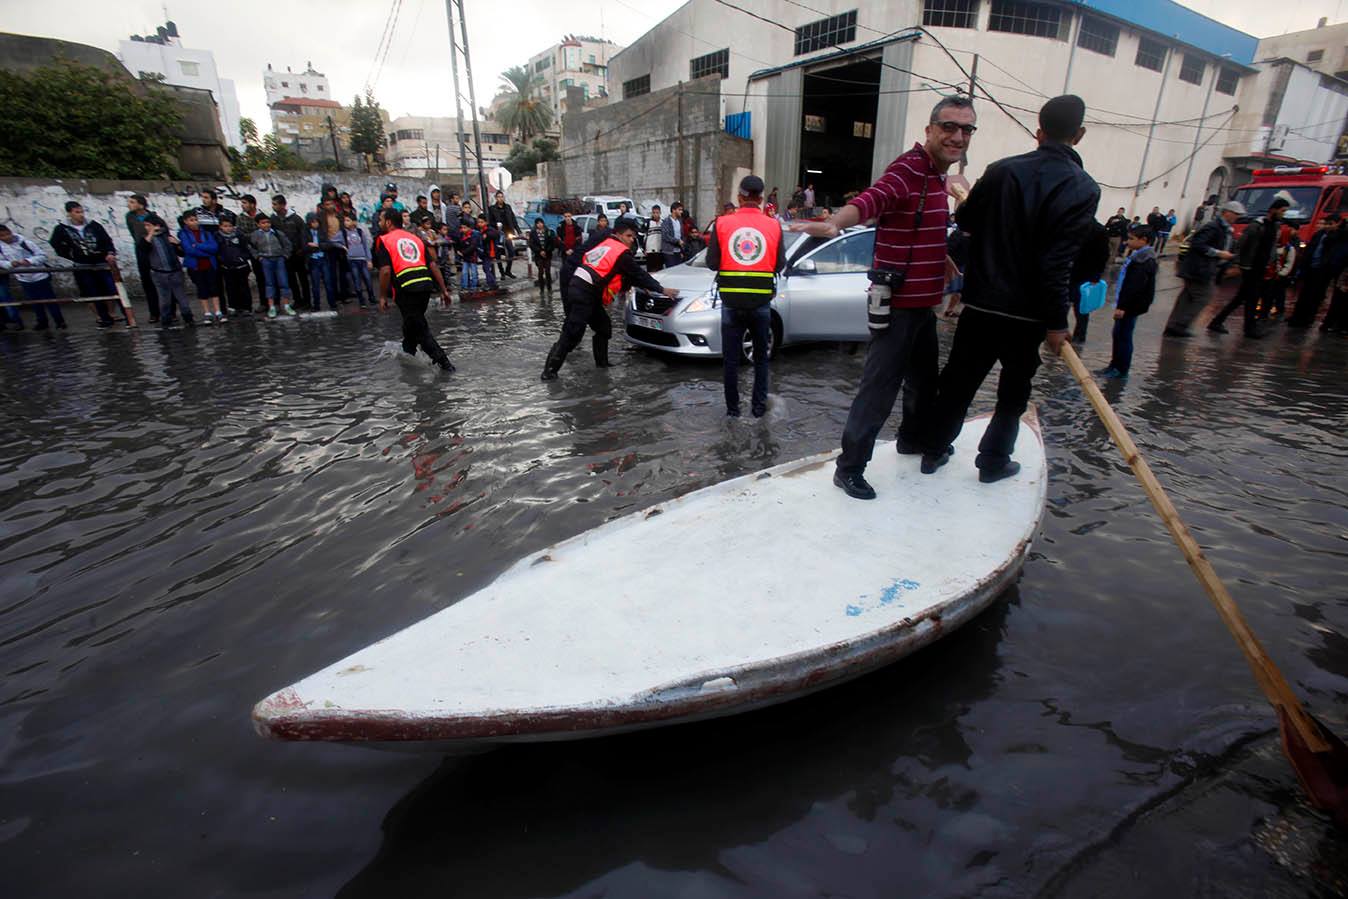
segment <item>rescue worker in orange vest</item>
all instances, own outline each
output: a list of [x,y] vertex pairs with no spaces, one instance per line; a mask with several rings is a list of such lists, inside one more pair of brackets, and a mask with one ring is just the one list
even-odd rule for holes
[[593,350],[596,366],[602,368],[610,367],[607,350],[613,328],[607,307],[626,285],[637,285],[672,298],[679,296],[676,289],[663,287],[638,264],[631,250],[636,240],[636,223],[629,218],[618,220],[611,235],[584,254],[568,285],[569,306],[559,339],[550,349],[541,378],[546,381],[555,379],[566,356],[582,341],[587,324],[593,331]]
[[769,340],[771,333],[771,301],[775,295],[776,277],[786,266],[786,249],[780,222],[761,211],[764,183],[761,178],[750,174],[741,181],[738,194],[739,208],[716,218],[711,228],[706,260],[708,268],[717,271],[716,281],[721,307],[721,344],[724,366],[724,386],[727,416],[740,417],[738,374],[744,336],[747,330],[752,338],[754,373],[751,410],[754,417],[761,417],[766,413],[769,384]]
[[402,314],[403,324],[403,350],[414,356],[419,346],[446,374],[456,370],[431,333],[426,314],[432,292],[438,288],[443,303],[448,305],[450,297],[438,265],[430,263],[434,256],[421,238],[402,228],[402,212],[386,208],[379,219],[381,233],[374,243],[372,263],[379,271],[379,306],[381,313],[388,310],[391,284],[393,288],[393,299]]

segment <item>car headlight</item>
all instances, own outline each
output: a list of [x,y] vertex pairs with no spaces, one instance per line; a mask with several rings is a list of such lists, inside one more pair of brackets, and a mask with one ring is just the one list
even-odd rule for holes
[[681,314],[700,313],[710,311],[716,308],[718,301],[709,293],[697,298],[686,307],[683,310]]

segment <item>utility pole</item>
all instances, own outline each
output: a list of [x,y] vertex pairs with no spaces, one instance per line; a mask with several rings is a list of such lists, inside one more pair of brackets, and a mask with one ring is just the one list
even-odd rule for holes
[[[485,210],[487,203],[487,182],[482,164],[481,140],[471,63],[464,7],[465,0],[447,0],[447,11],[452,12],[452,8],[457,6],[465,69],[468,85],[468,97],[473,120],[474,149],[480,195],[480,206]],[[451,18],[451,45],[453,44]],[[462,122],[460,117],[460,129]]]
[[452,77],[456,108],[455,130],[459,149],[461,176],[461,184],[465,200],[469,199],[467,159],[467,151],[464,138],[461,101],[462,97],[459,84],[457,57],[457,43],[454,32],[454,16],[453,12],[454,0],[446,0],[446,12],[449,31]]
[[1166,58],[1162,72],[1152,119],[1139,170],[1138,179],[1134,195],[1135,199],[1139,196],[1144,185],[1144,174],[1147,161],[1162,103],[1171,62],[1177,52],[1171,49],[1166,51]]
[[1182,204],[1185,199],[1196,157],[1200,147],[1200,141],[1207,116],[1209,105],[1216,82],[1221,73],[1221,66],[1212,66],[1212,77],[1203,105],[1200,119],[1197,125],[1193,149],[1189,158],[1181,191],[1180,200]]
[[[979,54],[975,53],[973,57],[970,76],[968,92],[970,101],[975,100],[975,92],[977,85],[976,81],[979,61]],[[967,166],[967,149],[961,156],[959,167],[959,174],[963,175]]]
[[341,159],[337,141],[334,123],[331,115],[328,115],[326,118],[337,168],[340,172],[342,168],[341,163]]

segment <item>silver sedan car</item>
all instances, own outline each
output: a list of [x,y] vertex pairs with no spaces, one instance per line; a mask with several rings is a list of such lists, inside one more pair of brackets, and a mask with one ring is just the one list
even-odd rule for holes
[[[772,315],[769,358],[778,346],[813,341],[868,341],[866,292],[875,239],[874,227],[855,227],[832,239],[822,239],[789,232],[782,235],[787,247],[787,267],[777,284],[777,294],[771,303]],[[627,341],[646,348],[693,356],[721,357],[722,351],[720,331],[721,309],[714,288],[714,273],[706,267],[704,251],[686,263],[656,273],[657,280],[680,291],[679,299],[671,299],[636,288],[630,293],[624,314]],[[746,331],[742,354],[752,359],[751,337]]]

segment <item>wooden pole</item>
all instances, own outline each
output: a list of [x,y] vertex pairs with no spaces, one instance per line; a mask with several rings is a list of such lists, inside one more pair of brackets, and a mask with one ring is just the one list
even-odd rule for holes
[[1327,752],[1330,747],[1303,708],[1283,676],[1257,639],[1240,610],[1180,517],[1170,499],[1133,442],[1127,430],[1098,388],[1073,348],[1065,342],[1060,353],[1137,478],[1246,658],[1258,683],[1271,704],[1286,715],[1308,748],[1315,753]]

